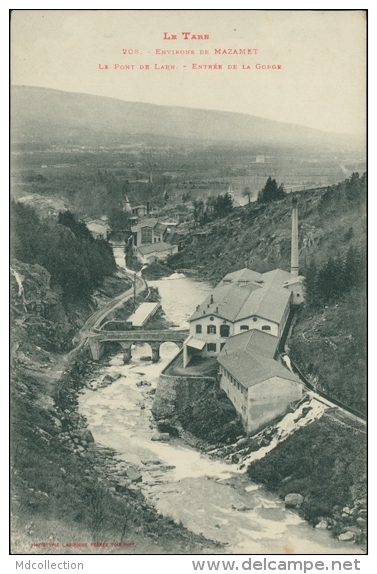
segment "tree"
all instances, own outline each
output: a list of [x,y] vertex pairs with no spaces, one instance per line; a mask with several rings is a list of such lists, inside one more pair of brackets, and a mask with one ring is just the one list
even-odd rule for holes
[[33,209],[18,203],[12,203],[12,220],[14,232],[13,255],[18,259],[26,263],[38,264],[44,267],[51,274],[51,286],[58,285],[62,288],[64,299],[71,300],[83,297],[88,297],[101,282],[105,276],[113,274],[117,270],[111,246],[105,240],[95,240],[83,223],[78,222],[74,214],[68,211],[59,214],[58,222],[48,218],[40,220]]
[[319,302],[317,284],[317,269],[313,259],[306,268],[304,276],[304,286],[306,302],[311,306],[316,306]]
[[251,190],[248,186],[244,188],[242,194],[244,197],[248,197],[248,206],[250,209],[251,201],[252,192]]
[[79,222],[74,214],[68,210],[63,212],[60,211],[58,215],[58,223],[67,227],[74,233],[76,237],[81,238],[85,238],[89,239],[92,237],[90,232],[86,226],[85,223]]
[[164,204],[165,206],[167,202],[169,198],[169,196],[167,191],[165,188],[163,195]]
[[267,203],[278,200],[283,199],[286,195],[283,184],[278,187],[276,180],[269,177],[266,182],[265,186],[260,191],[258,195],[258,203]]
[[194,211],[194,220],[196,223],[200,222],[203,217],[204,213],[204,204],[202,200],[195,200],[191,203],[193,203]]
[[230,194],[227,192],[223,195],[218,195],[215,199],[213,208],[214,216],[218,218],[224,217],[233,210],[233,200]]

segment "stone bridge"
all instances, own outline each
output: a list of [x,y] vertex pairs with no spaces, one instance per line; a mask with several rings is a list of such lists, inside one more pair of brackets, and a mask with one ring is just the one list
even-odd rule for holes
[[148,343],[152,350],[152,362],[157,362],[160,357],[160,346],[165,342],[175,342],[179,348],[183,348],[183,343],[189,334],[189,330],[184,330],[134,331],[101,331],[97,334],[93,335],[88,339],[93,360],[98,361],[102,354],[104,346],[107,342],[115,342],[119,343],[123,350],[125,363],[129,362],[131,358],[131,350],[132,344],[141,343]]

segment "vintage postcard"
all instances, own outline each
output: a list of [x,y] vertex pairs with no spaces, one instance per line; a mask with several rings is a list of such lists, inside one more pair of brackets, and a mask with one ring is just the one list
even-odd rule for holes
[[[360,558],[367,550],[366,455],[366,10],[12,10],[11,23],[11,554],[32,556],[31,561],[18,557],[19,568],[80,568],[80,556],[92,554],[246,555],[242,561],[214,569],[273,570],[268,555],[343,555],[340,568],[359,570]],[[206,571],[208,562],[198,559],[191,567]],[[284,557],[273,563],[280,569],[290,569]]]

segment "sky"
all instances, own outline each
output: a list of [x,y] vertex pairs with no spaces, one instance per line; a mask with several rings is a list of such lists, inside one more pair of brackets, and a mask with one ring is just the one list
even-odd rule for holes
[[[11,84],[44,87],[162,105],[221,110],[243,113],[328,131],[346,133],[363,133],[365,129],[366,22],[363,11],[256,10],[13,10],[11,25]],[[162,50],[194,53],[161,54]],[[187,40],[182,32],[191,32]],[[235,53],[245,49],[247,54]],[[209,38],[197,39],[201,35]]]

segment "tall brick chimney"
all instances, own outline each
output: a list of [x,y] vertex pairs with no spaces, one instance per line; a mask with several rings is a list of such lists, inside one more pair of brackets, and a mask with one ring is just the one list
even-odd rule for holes
[[292,198],[292,223],[291,246],[291,274],[295,276],[299,276],[299,261],[298,238],[298,215],[297,198]]

